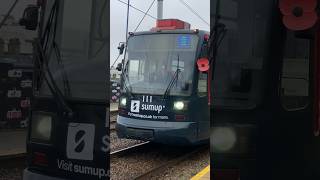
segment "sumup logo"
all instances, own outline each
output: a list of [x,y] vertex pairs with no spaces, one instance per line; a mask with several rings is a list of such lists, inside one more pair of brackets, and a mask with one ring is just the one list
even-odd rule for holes
[[75,123],[69,123],[67,139],[67,145],[66,154],[69,159],[89,160],[93,160],[94,139],[95,131],[95,127],[93,124]]
[[136,100],[132,100],[131,103],[131,112],[134,112],[139,113],[140,107],[140,101]]
[[139,113],[140,111],[140,109],[146,111],[157,111],[159,115],[159,113],[166,107],[162,105],[156,105],[152,104],[152,96],[143,96],[142,103],[138,100],[132,100],[131,103],[131,112],[134,112]]

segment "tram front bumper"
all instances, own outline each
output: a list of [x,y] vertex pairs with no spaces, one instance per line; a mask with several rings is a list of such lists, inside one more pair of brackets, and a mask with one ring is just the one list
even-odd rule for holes
[[157,121],[145,120],[123,117],[118,115],[116,127],[118,138],[124,138],[141,140],[150,141],[158,143],[180,145],[193,144],[198,142],[197,133],[197,126],[196,122],[179,122]]

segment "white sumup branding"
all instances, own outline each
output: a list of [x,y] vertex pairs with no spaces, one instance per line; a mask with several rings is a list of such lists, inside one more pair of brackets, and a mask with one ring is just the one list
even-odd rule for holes
[[142,99],[142,101],[136,100],[132,100],[131,103],[131,112],[135,112],[138,113],[141,111],[139,110],[150,111],[154,111],[158,112],[158,114],[166,107],[163,105],[158,105],[152,104],[152,96],[143,96]]
[[73,173],[83,174],[91,176],[96,176],[98,180],[99,179],[104,179],[104,178],[109,176],[109,172],[102,168],[87,166],[85,165],[75,164],[72,162],[67,160],[63,160],[57,159],[57,163],[58,169]]
[[144,110],[153,111],[157,111],[159,114],[165,106],[159,105],[144,104],[142,104],[141,109]]

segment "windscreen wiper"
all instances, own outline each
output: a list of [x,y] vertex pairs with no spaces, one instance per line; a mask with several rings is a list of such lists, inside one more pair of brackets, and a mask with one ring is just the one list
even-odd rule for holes
[[[71,93],[69,81],[65,70],[64,68],[64,64],[62,62],[61,52],[59,47],[55,40],[56,38],[58,22],[59,3],[58,1],[57,1],[56,0],[55,12],[53,20],[54,20],[53,34],[52,41],[52,47],[54,50],[57,59],[58,65],[59,63],[61,70],[62,68],[62,74],[63,82],[64,92],[66,96],[71,96]],[[51,54],[50,52],[49,55]]]
[[[38,63],[40,66],[41,71],[45,71],[46,72],[42,72],[44,79],[46,82],[50,90],[54,97],[65,111],[66,112],[67,112],[69,116],[72,116],[73,115],[73,111],[72,110],[67,103],[62,93],[58,87],[54,79],[49,67],[48,62],[46,59],[45,53],[42,48],[41,44],[37,39],[36,42],[36,50],[35,48],[36,55],[36,59],[38,62]],[[47,76],[48,74],[48,78]]]
[[180,67],[179,66],[179,53],[178,55],[177,58],[178,56],[177,64],[177,68],[172,78],[169,83],[163,96],[164,99],[166,99],[168,95],[169,95],[172,88],[175,82],[178,82],[179,74],[181,71]]
[[220,14],[220,0],[217,0],[216,7],[216,14],[214,20],[214,24],[210,32],[210,39],[208,51],[208,55],[210,59],[210,67],[214,67],[211,65],[214,65],[217,54],[218,49],[225,36],[227,32],[226,25],[220,22],[221,15]]
[[[45,31],[41,40],[36,40],[36,46],[35,50],[36,58],[40,67],[41,73],[42,74],[44,79],[47,84],[49,89],[54,97],[63,109],[68,115],[68,116],[72,116],[73,115],[73,111],[72,110],[66,101],[64,96],[57,85],[50,70],[49,65],[48,58],[47,54],[51,55],[51,52],[53,48],[55,51],[58,62],[59,63],[61,57],[59,53],[59,49],[56,47],[55,40],[57,27],[59,7],[59,0],[55,0],[50,12],[49,18],[47,23],[45,27]],[[47,50],[49,47],[50,38],[52,43],[48,54],[45,50]],[[53,31],[51,34],[52,27],[53,25]],[[65,83],[64,81],[64,85],[65,87]]]
[[62,71],[62,76],[63,82],[64,92],[66,96],[70,96],[72,95],[71,92],[70,85],[67,74],[65,70],[64,65],[62,62],[62,59],[60,50],[57,44],[55,43],[57,42],[53,42],[53,46],[57,60],[58,64],[59,64]]
[[[49,51],[49,56],[51,53],[51,51],[53,47],[56,51],[57,54],[57,49],[55,49],[55,45],[54,43],[58,19],[57,19],[59,3],[59,0],[55,0],[50,12],[49,19],[46,25],[45,31],[42,38],[41,37],[41,42],[38,40],[36,40],[36,49],[35,47],[36,60],[37,60],[43,75],[44,79],[46,82],[52,94],[57,101],[63,109],[69,116],[73,116],[73,112],[72,110],[67,103],[63,94],[60,90],[55,81],[49,67],[49,63],[46,55],[46,51],[43,49],[47,49],[50,41],[50,37],[52,38],[52,46]],[[54,31],[52,36],[50,36],[51,32],[52,26],[54,22]],[[58,55],[56,54],[57,55],[57,59],[59,59]]]
[[222,23],[219,22],[220,18],[221,18],[220,11],[220,0],[217,0],[216,5],[216,12],[214,20],[214,25],[212,28],[210,32],[210,39],[207,53],[208,51],[209,62],[210,68],[208,72],[208,104],[211,105],[211,82],[213,79],[212,75],[214,74],[216,59],[218,50],[227,32],[226,25]]

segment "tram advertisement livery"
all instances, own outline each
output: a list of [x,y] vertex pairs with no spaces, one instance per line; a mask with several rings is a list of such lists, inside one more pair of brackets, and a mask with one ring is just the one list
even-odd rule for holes
[[[48,111],[54,112],[56,107],[54,104],[48,105],[47,101],[40,101],[38,100],[34,106],[41,110],[47,109],[45,114],[43,111],[34,111],[32,115],[33,119],[33,123],[32,127],[39,127],[46,122],[46,118],[49,124],[51,119],[51,130],[50,145],[44,145],[36,143],[39,142],[48,144],[48,142],[38,140],[41,134],[40,132],[31,132],[31,141],[28,145],[32,160],[29,163],[29,172],[36,172],[40,171],[48,174],[52,174],[58,177],[72,179],[104,179],[109,176],[109,172],[106,162],[108,158],[109,144],[108,128],[105,122],[106,120],[102,118],[105,113],[105,109],[104,106],[99,106],[81,105],[71,106],[74,111],[77,112],[72,119],[66,117],[58,124],[54,122],[61,118],[53,113],[48,113]],[[25,177],[29,177],[32,179],[31,174]],[[86,112],[82,111],[86,108]]]
[[165,115],[161,115],[163,111],[165,111],[166,106],[164,101],[159,98],[153,98],[153,96],[147,96],[143,95],[142,98],[141,100],[141,98],[137,100],[131,100],[130,107],[130,112],[126,115],[138,118],[149,119],[169,119],[169,117]]
[[[108,135],[106,134],[101,138],[97,138],[96,136],[100,137],[104,134],[101,128],[96,128],[95,124],[83,123],[68,123],[67,141],[65,146],[66,148],[66,158],[57,158],[56,161],[57,165],[57,169],[64,171],[71,174],[77,174],[81,176],[85,175],[98,178],[103,179],[109,176],[109,171],[106,170],[105,167],[97,165],[91,162],[96,161],[102,157],[108,158],[104,155],[109,151],[107,142]],[[95,142],[95,138],[97,139],[101,139],[101,142]],[[102,132],[95,132],[100,131]]]
[[106,59],[108,55],[108,38],[109,22],[105,21],[109,4],[107,0],[96,1],[78,0],[50,0],[41,2],[37,8],[42,12],[41,25],[43,34],[35,44],[34,78],[34,99],[30,119],[30,125],[27,142],[27,167],[24,171],[23,180],[46,179],[107,179],[109,175],[109,150],[110,146],[109,129],[109,119],[107,102],[109,94],[106,83],[108,63]]

